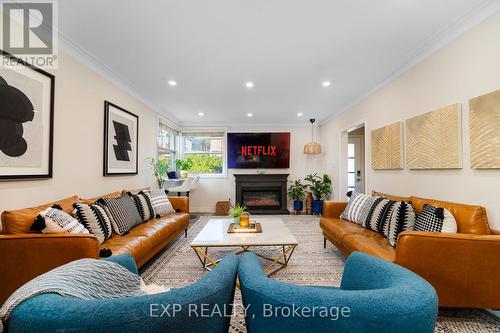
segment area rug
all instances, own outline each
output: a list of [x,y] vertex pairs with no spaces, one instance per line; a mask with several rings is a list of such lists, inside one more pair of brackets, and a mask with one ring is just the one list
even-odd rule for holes
[[[328,243],[327,248],[323,249],[323,238],[318,218],[309,216],[299,216],[289,215],[280,217],[295,237],[299,244],[292,257],[287,268],[276,273],[273,278],[278,280],[296,284],[339,286],[342,275],[345,257],[332,244]],[[197,257],[189,245],[208,220],[210,216],[202,216],[191,222],[187,238],[182,237],[177,239],[173,244],[160,253],[141,269],[141,275],[147,283],[163,284],[171,288],[181,287],[195,283],[207,273],[202,267]],[[441,309],[439,315],[435,332],[443,333],[460,332],[500,332],[500,322],[482,310],[470,309]],[[243,314],[241,312],[232,317],[230,332],[246,332]],[[226,248],[211,252],[214,258],[219,258],[228,253],[235,252],[236,249]],[[241,304],[241,293],[236,289],[234,304]],[[268,253],[275,249],[268,249]]]

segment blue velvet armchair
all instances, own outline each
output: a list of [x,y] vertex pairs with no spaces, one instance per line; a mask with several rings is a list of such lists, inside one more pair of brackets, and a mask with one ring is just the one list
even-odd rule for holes
[[[238,258],[233,254],[223,258],[216,268],[198,282],[192,285],[162,293],[130,298],[91,301],[65,297],[54,294],[38,295],[18,305],[12,312],[8,322],[8,333],[40,333],[61,332],[84,333],[100,332],[113,333],[144,332],[228,332],[230,317],[217,315],[213,316],[207,315],[215,308],[230,314],[233,301],[238,265]],[[137,268],[132,257],[128,255],[118,255],[107,259],[118,263],[137,274]],[[177,306],[174,314],[173,304],[181,305],[181,309]],[[167,306],[169,315],[164,311]]]
[[435,291],[431,285],[414,273],[402,267],[360,252],[354,252],[346,261],[340,288],[322,286],[301,286],[284,283],[268,278],[262,270],[260,259],[252,253],[247,253],[240,259],[239,270],[239,278],[244,306],[248,308],[246,315],[248,332],[385,332],[390,333],[433,332],[437,318],[438,300]]

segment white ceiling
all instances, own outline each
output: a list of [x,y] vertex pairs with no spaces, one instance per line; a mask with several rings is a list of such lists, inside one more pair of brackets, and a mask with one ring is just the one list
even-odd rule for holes
[[[59,24],[63,44],[77,52],[121,84],[136,93],[140,98],[182,125],[277,124],[305,124],[310,116],[323,120],[334,114],[341,112],[384,82],[491,14],[494,0],[278,0],[179,0],[175,1],[87,0],[59,1]],[[254,81],[255,87],[250,90],[245,87],[245,81]],[[325,89],[321,84],[325,80],[331,80],[331,86]],[[168,86],[167,80],[177,80],[177,87]],[[296,116],[298,112],[305,114],[301,119]],[[246,117],[249,112],[254,113],[252,118]]]

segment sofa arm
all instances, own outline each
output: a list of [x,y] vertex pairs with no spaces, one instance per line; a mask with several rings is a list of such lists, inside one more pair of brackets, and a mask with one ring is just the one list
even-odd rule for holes
[[346,202],[345,202],[324,201],[323,208],[323,217],[326,218],[340,218],[340,216],[345,209],[348,203]]
[[176,212],[189,213],[189,198],[185,196],[172,196],[168,198]]
[[2,267],[2,274],[0,274],[0,305],[17,289],[22,285],[32,279],[54,268],[75,260],[83,258],[98,258],[99,246],[97,239],[93,235],[73,234],[0,234],[0,267]]
[[500,235],[483,235],[452,233],[438,233],[409,231],[400,233],[397,243],[395,262],[413,271],[431,283],[437,291],[441,306],[489,308],[500,308],[500,266],[497,261],[500,256]]

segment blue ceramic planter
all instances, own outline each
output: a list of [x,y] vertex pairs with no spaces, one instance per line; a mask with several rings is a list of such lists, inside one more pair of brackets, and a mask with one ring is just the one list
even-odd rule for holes
[[313,210],[313,214],[317,215],[321,215],[323,212],[323,200],[313,200],[312,206]]
[[303,201],[299,200],[294,200],[293,204],[294,210],[294,211],[299,212],[301,212],[303,209]]

